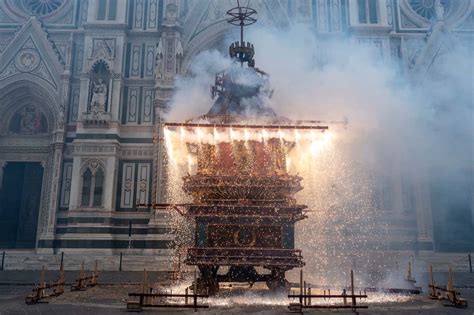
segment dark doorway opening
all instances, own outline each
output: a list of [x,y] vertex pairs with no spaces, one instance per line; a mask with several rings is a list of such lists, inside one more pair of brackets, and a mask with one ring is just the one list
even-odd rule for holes
[[36,242],[36,235],[40,202],[43,173],[43,169],[40,163],[32,162],[8,162],[4,169],[2,184],[0,192],[0,248],[35,248]]

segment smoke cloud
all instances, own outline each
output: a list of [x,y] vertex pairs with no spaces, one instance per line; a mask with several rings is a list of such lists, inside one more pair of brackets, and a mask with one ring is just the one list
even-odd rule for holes
[[[311,209],[324,210],[323,214],[314,213],[297,227],[297,246],[306,250],[307,265],[318,265],[314,269],[330,270],[335,260],[345,266],[359,263],[379,266],[384,258],[387,265],[388,257],[363,257],[359,250],[365,248],[380,250],[387,248],[396,237],[390,234],[390,222],[383,213],[384,199],[394,208],[389,210],[416,220],[418,205],[413,200],[407,209],[394,209],[405,206],[405,191],[400,192],[401,196],[379,196],[386,185],[398,180],[411,191],[424,187],[432,204],[436,236],[439,245],[450,240],[438,222],[448,218],[453,210],[456,218],[443,222],[458,232],[451,247],[459,249],[456,244],[473,248],[472,215],[474,119],[473,114],[473,61],[472,50],[461,45],[449,48],[449,52],[437,59],[428,73],[417,76],[398,60],[390,60],[382,48],[372,43],[360,43],[353,38],[321,39],[303,26],[295,26],[285,31],[253,27],[246,36],[256,47],[256,66],[269,74],[274,93],[268,105],[279,115],[295,120],[349,121],[347,127],[329,124],[335,132],[331,148],[302,160],[296,149],[290,160],[299,162],[293,166],[293,171],[302,175],[305,190],[299,194],[299,202],[308,204]],[[205,51],[196,57],[189,70],[190,76],[177,79],[177,91],[172,100],[166,119],[170,121],[181,121],[205,114],[213,104],[209,91],[216,73],[232,66],[232,60],[217,51]],[[418,235],[413,235],[410,241],[416,243]],[[323,276],[312,280],[324,282]],[[330,279],[338,276],[335,270]],[[368,282],[381,280],[372,277]]]

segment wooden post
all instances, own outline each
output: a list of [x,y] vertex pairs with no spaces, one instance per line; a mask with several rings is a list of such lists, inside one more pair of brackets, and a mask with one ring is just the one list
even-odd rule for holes
[[122,271],[122,252],[120,252],[120,256],[119,267],[119,271]]
[[139,306],[140,304],[139,309],[140,313],[141,312],[144,302],[144,297],[142,294],[139,299]]
[[303,269],[301,269],[300,272],[300,293],[299,300],[300,304],[303,304],[303,300],[302,296],[303,292]]
[[354,306],[353,310],[355,311],[356,310],[355,305],[356,307],[356,298],[354,296],[354,277],[353,270],[351,270],[351,287],[352,303],[353,308]]
[[58,291],[58,292],[62,293],[60,294],[64,293],[65,276],[64,275],[64,267],[62,263],[60,267],[59,286]]
[[[151,296],[152,297],[149,297],[148,303],[151,304],[155,304],[155,297]],[[153,294],[153,289],[150,285],[149,287],[149,293],[152,294]]]
[[[469,267],[470,273],[473,273],[472,262],[471,255],[469,252],[468,256],[469,262]],[[2,271],[3,269],[3,259],[2,261]],[[4,253],[5,255],[5,252]]]
[[343,289],[342,296],[343,294],[343,304],[346,305],[347,305],[347,297],[346,299],[347,292],[346,294],[346,289]]
[[[2,271],[5,270],[4,267],[5,257],[5,253],[6,255],[5,251],[3,251],[2,256],[2,260],[1,269]],[[472,273],[472,268],[471,271]]]
[[303,291],[305,296],[303,300],[304,302],[305,307],[307,305],[307,301],[306,292],[307,294],[306,287],[306,281],[302,282],[304,283],[303,286]]
[[408,266],[406,278],[407,281],[412,281],[412,268],[410,260],[408,263]]
[[312,303],[311,298],[311,293],[312,289],[311,291],[311,286],[309,286],[308,291],[309,298],[308,299],[308,305],[311,306],[311,301]]
[[44,265],[43,264],[42,268],[40,280],[40,288],[39,299],[43,298],[45,292],[43,291],[46,289],[44,289],[46,285],[45,280],[45,270],[46,270]]
[[61,252],[61,257],[60,266],[60,270],[64,269],[63,268],[64,258],[64,252]]
[[196,313],[197,309],[197,278],[197,271],[195,268],[194,275],[194,290],[193,294],[194,294],[193,300],[194,310]]
[[98,262],[99,261],[95,260],[94,270],[92,276],[92,281],[91,285],[93,286],[97,285],[98,266]]
[[435,283],[433,273],[433,268],[431,264],[429,267],[429,284],[430,294],[430,298],[437,298],[437,294],[435,286]]
[[[147,293],[147,288],[148,286],[147,281],[148,283],[147,277],[147,273],[146,269],[144,269],[143,274],[142,292],[143,293]],[[144,302],[147,303],[148,301],[148,299],[146,298],[144,298]]]
[[189,291],[187,287],[185,290],[185,296],[186,294],[185,299],[185,305],[189,304],[188,303],[188,291]]
[[453,281],[452,270],[453,269],[449,268],[448,273],[447,294],[448,300],[454,303],[455,303],[456,295],[456,294],[454,291],[454,286]]
[[82,289],[83,288],[84,274],[84,261],[82,261],[81,266],[79,281],[79,289]]

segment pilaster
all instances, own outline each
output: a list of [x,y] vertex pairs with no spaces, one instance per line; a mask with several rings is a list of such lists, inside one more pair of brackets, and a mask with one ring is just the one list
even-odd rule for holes
[[164,185],[166,174],[164,170],[163,129],[163,122],[162,113],[166,112],[168,104],[171,99],[174,89],[174,82],[176,75],[180,73],[183,59],[183,50],[181,42],[181,29],[179,19],[179,8],[177,0],[166,0],[165,7],[165,16],[162,27],[163,31],[159,40],[157,50],[155,70],[155,98],[154,102],[155,108],[155,118],[156,126],[154,138],[155,149],[157,153],[154,159],[154,174],[152,189],[154,198],[158,202],[164,202]]
[[72,210],[77,209],[80,203],[79,196],[80,198],[80,192],[82,175],[80,171],[81,165],[81,158],[78,156],[74,156],[73,161],[73,170],[72,170],[70,195],[69,210]]

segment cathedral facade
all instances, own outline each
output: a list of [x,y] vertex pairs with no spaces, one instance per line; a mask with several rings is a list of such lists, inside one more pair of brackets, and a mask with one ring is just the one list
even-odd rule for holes
[[[89,249],[115,253],[128,246],[129,233],[133,234],[133,248],[145,252],[167,255],[173,237],[170,232],[166,211],[136,207],[140,204],[164,202],[164,176],[160,137],[161,112],[166,109],[173,94],[175,76],[186,75],[193,58],[202,51],[222,47],[223,40],[236,30],[226,23],[226,11],[236,3],[228,0],[0,0],[0,248],[30,248],[40,252]],[[281,29],[287,28],[296,23],[307,25],[317,36],[350,36],[360,41],[376,45],[387,62],[396,61],[405,72],[414,77],[426,74],[444,44],[435,33],[444,31],[453,42],[472,46],[474,31],[474,3],[470,0],[445,1],[387,0],[250,0],[248,5],[258,10],[260,23]],[[395,209],[388,214],[407,238],[403,243],[392,243],[394,249],[436,250],[430,187],[412,187],[407,199],[402,179],[394,176],[389,187],[392,198],[388,207]],[[433,20],[443,20],[445,28],[433,30]]]

